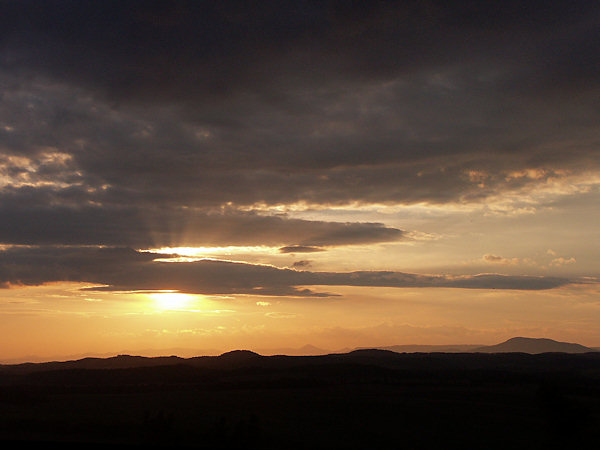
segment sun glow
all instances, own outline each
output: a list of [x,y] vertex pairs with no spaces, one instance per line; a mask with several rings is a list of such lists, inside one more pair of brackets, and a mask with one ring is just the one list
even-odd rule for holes
[[175,292],[166,291],[168,292],[160,292],[149,294],[153,301],[156,308],[160,310],[186,310],[193,306],[197,296]]
[[265,246],[223,246],[219,247],[167,247],[143,250],[154,253],[171,254],[176,254],[182,257],[187,257],[191,259],[195,258],[199,259],[215,255],[225,255],[251,253],[255,253],[259,252],[264,253],[277,253],[279,247]]

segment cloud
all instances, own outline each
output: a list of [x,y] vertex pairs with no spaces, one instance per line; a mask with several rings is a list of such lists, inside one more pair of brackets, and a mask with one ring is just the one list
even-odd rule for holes
[[178,208],[137,208],[133,206],[68,206],[52,204],[53,192],[42,188],[4,191],[4,202],[0,203],[0,244],[43,244],[128,246],[140,248],[155,248],[185,246],[199,246],[258,245],[277,246],[285,244],[299,244],[283,248],[299,252],[307,251],[315,246],[338,246],[395,241],[403,238],[402,230],[385,226],[379,223],[348,223],[304,220],[280,216],[269,216],[240,211],[208,212]]
[[307,260],[298,260],[300,261],[296,261],[292,264],[292,268],[297,269],[305,269],[309,267],[312,264],[311,261]]
[[279,250],[280,253],[307,253],[320,252],[326,250],[320,247],[319,247],[300,245],[295,245],[293,246],[289,246],[281,247]]
[[[11,163],[6,170],[10,197],[16,189],[45,191],[54,205],[97,206],[110,210],[135,205],[140,208],[213,208],[228,205],[282,204],[415,203],[480,202],[500,193],[553,182],[574,173],[598,169],[598,112],[595,106],[600,58],[596,29],[599,10],[595,2],[504,2],[500,5],[425,4],[421,2],[383,2],[364,4],[342,2],[294,3],[262,2],[251,7],[239,2],[169,2],[165,3],[24,1],[0,4],[0,139],[4,156],[27,158],[31,163],[27,169]],[[55,151],[69,156],[67,165],[41,164],[42,156]]]
[[482,259],[486,262],[494,264],[507,265],[517,265],[521,262],[519,258],[506,258],[501,256],[490,254],[485,254]]
[[559,258],[554,258],[550,263],[551,266],[560,266],[565,265],[572,264],[576,263],[576,259],[573,257],[567,258],[561,257],[557,257]]
[[314,291],[302,286],[362,286],[385,287],[434,287],[480,289],[511,289],[530,290],[549,289],[572,283],[568,279],[551,277],[511,276],[495,274],[466,275],[462,276],[426,275],[387,271],[329,272],[312,272],[278,268],[271,266],[211,260],[203,260],[191,262],[175,262],[153,261],[175,256],[133,250],[124,248],[56,247],[13,247],[0,251],[0,282],[6,286],[39,285],[50,282],[69,281],[84,282],[103,285],[96,290],[152,291],[165,289],[197,294],[246,294],[266,296],[328,297],[336,294]]
[[[600,45],[596,35],[600,9],[595,2],[506,1],[500,6],[485,2],[475,4],[406,2],[262,2],[249,6],[242,2],[85,2],[25,0],[0,4],[0,244],[42,246],[30,252],[13,250],[3,253],[1,284],[36,284],[56,280],[86,281],[124,289],[172,286],[189,292],[262,293],[266,295],[318,295],[300,286],[330,285],[419,286],[554,287],[564,281],[484,275],[457,278],[378,272],[344,274],[298,271],[222,262],[158,263],[141,254],[116,249],[87,253],[80,246],[148,248],[208,246],[270,246],[284,253],[307,253],[336,246],[373,244],[408,239],[432,239],[438,235],[404,231],[386,224],[308,220],[263,213],[296,206],[325,207],[403,204],[490,204],[490,200],[516,198],[525,211],[535,211],[534,186],[552,195],[577,194],[598,185],[600,165],[597,96],[600,86]],[[515,264],[515,259],[486,254],[486,263]],[[106,257],[111,251],[125,258],[121,263]],[[554,266],[573,262],[567,258],[555,258]],[[214,282],[202,277],[214,270]],[[572,179],[582,182],[566,190]]]

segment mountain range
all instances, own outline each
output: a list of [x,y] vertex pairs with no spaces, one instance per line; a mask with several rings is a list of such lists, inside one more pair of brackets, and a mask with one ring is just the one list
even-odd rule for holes
[[183,358],[177,356],[149,357],[123,355],[67,361],[0,366],[0,447],[12,448],[27,443],[35,447],[98,448],[102,445],[121,448],[244,448],[249,449],[362,448],[469,448],[504,449],[593,448],[598,441],[597,419],[600,415],[600,352],[573,353],[555,352],[537,354],[501,352],[508,348],[582,350],[577,346],[541,339],[516,338],[492,347],[500,352],[423,352],[403,353],[379,349],[360,349],[348,352],[314,356],[263,356],[248,350],[237,350],[214,356]]
[[546,338],[513,337],[501,343],[487,346],[475,345],[399,345],[376,348],[401,353],[429,353],[433,352],[454,353],[527,353],[531,354],[550,353],[583,353],[599,351],[599,348],[593,348],[574,343],[561,342]]
[[561,342],[545,338],[536,338],[514,337],[504,342],[494,345],[488,346],[484,346],[471,350],[472,352],[487,353],[512,353],[516,352],[533,354],[548,353],[584,353],[597,351],[599,350],[574,343]]
[[301,362],[314,361],[324,361],[327,356],[331,361],[352,360],[385,356],[390,357],[394,354],[441,354],[446,353],[469,354],[485,353],[489,354],[502,353],[520,353],[531,354],[554,353],[567,353],[576,354],[596,352],[600,350],[573,343],[561,342],[545,338],[514,337],[496,345],[485,346],[473,345],[401,345],[372,348],[358,348],[350,351],[336,352],[328,352],[313,346],[305,346],[298,349],[278,349],[282,352],[266,351],[270,356],[265,356],[249,350],[236,350],[217,356],[199,356],[187,358],[176,356],[165,356],[151,357],[124,355],[108,357],[88,357],[69,361],[35,362],[16,364],[0,364],[0,369],[8,370],[12,372],[36,372],[42,370],[83,369],[125,369],[135,367],[153,367],[179,365],[184,364],[214,369],[248,366],[249,361],[261,359],[261,366],[268,366],[285,360],[287,364],[294,359]]

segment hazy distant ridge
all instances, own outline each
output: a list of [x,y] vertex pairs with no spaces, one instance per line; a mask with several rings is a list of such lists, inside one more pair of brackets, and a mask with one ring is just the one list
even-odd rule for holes
[[581,353],[594,352],[598,350],[575,343],[571,343],[561,342],[546,338],[537,338],[515,337],[499,344],[488,346],[484,346],[471,350],[472,352],[489,353],[497,353],[516,352],[533,354],[557,352],[560,353]]
[[526,353],[530,354],[551,353],[579,353],[596,352],[600,349],[587,347],[576,343],[561,342],[546,338],[537,338],[515,337],[501,343],[487,346],[475,345],[400,345],[381,347],[376,347],[379,349],[392,351],[398,353],[433,353],[437,352],[446,353]]
[[[466,353],[476,351],[474,350],[483,347],[480,345],[393,345],[395,346],[377,347],[379,349],[392,351],[398,353],[430,353],[434,352],[449,353]],[[366,349],[369,347],[362,347],[361,349]]]
[[237,365],[244,366],[250,361],[260,358],[273,360],[287,359],[287,363],[294,358],[316,358],[328,356],[334,358],[355,357],[373,352],[379,356],[386,353],[394,354],[405,353],[525,353],[530,354],[553,353],[566,353],[577,354],[593,352],[599,352],[599,350],[574,343],[561,342],[545,338],[537,338],[515,337],[499,344],[487,346],[471,345],[401,345],[382,347],[370,347],[358,348],[353,351],[330,352],[308,345],[298,349],[278,349],[282,352],[269,351],[269,354],[278,356],[265,357],[258,353],[246,350],[237,350],[225,353],[219,356],[198,356],[190,358],[184,358],[177,356],[150,357],[123,355],[106,358],[95,358],[91,357],[66,361],[58,361],[38,363],[0,364],[0,368],[18,372],[26,372],[42,370],[83,369],[123,369],[135,367],[151,367],[184,364],[216,368],[223,366]]

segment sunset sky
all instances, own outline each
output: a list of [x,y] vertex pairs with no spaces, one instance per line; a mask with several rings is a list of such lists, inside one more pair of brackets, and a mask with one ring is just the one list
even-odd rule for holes
[[600,347],[600,5],[593,1],[255,1],[2,1],[0,10],[0,362],[92,354],[215,354],[239,348],[261,351],[314,345],[328,350],[402,344],[493,344],[514,336],[543,337]]

